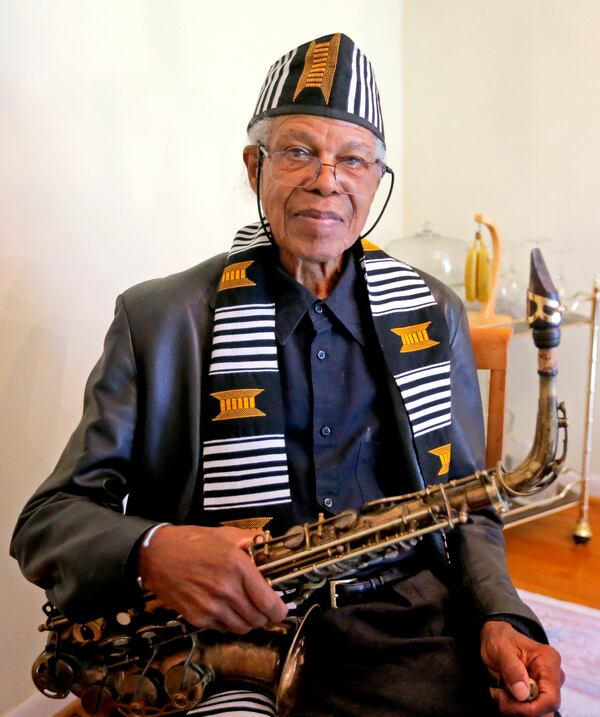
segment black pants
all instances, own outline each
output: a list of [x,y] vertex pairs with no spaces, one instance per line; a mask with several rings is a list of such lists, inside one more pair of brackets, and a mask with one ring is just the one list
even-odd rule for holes
[[295,717],[489,717],[499,714],[489,694],[489,677],[479,657],[479,640],[472,627],[468,630],[469,616],[461,613],[461,606],[452,602],[446,587],[429,569],[377,591],[376,600],[326,611],[310,636],[306,673],[297,707],[293,713]]

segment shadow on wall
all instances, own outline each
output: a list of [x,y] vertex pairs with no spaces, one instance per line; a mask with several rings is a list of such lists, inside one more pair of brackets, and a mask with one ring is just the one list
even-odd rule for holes
[[64,334],[52,329],[52,322],[48,321],[39,287],[35,287],[30,291],[20,272],[14,272],[12,286],[0,311],[0,334],[4,348],[0,357],[0,414],[3,427],[2,456],[3,474],[6,479],[13,475],[18,486],[27,483],[34,487],[47,469],[49,457],[53,461],[53,448],[57,444],[59,425],[57,409],[60,405],[66,358],[66,347],[63,340]]
[[8,545],[17,516],[25,501],[50,470],[56,459],[65,426],[74,419],[61,409],[66,360],[66,346],[60,334],[50,328],[54,322],[49,320],[43,290],[35,280],[35,268],[23,261],[4,260],[2,264],[4,277],[0,298],[0,484],[2,491],[0,506],[0,534],[3,547],[0,568],[3,587],[3,608],[0,614],[0,632],[8,638],[11,648],[0,653],[0,713],[35,691],[28,675],[33,660],[43,647],[44,640],[35,630],[42,617],[41,606],[45,600],[43,592],[25,581],[20,574],[17,564],[8,555]]

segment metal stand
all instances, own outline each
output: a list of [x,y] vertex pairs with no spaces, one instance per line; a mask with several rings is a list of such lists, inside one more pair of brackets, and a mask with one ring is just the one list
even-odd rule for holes
[[600,282],[600,276],[596,275],[593,288],[592,297],[590,344],[586,414],[581,477],[581,485],[579,517],[572,538],[578,543],[585,543],[593,536],[588,519],[591,476],[591,460],[594,404],[599,324]]

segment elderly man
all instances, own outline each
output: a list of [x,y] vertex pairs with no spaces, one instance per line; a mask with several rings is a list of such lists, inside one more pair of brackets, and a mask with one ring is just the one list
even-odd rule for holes
[[[259,222],[240,229],[229,252],[180,274],[138,285],[119,297],[103,355],[87,383],[84,415],[56,468],[25,507],[11,546],[27,577],[46,589],[51,601],[75,618],[87,618],[128,605],[145,588],[197,626],[242,634],[286,617],[288,607],[260,574],[245,549],[264,528],[276,534],[293,525],[386,496],[410,492],[482,468],[483,436],[480,402],[464,310],[458,299],[441,283],[387,256],[362,235],[374,196],[386,175],[383,121],[373,70],[366,57],[347,36],[336,33],[295,48],[271,67],[249,126],[250,143],[243,154],[251,185],[258,198]],[[379,568],[340,588],[339,605],[326,610],[310,637],[306,676],[294,713],[300,715],[445,715],[547,715],[559,707],[560,663],[533,614],[521,603],[505,571],[501,524],[491,515],[479,514],[448,537],[437,533],[405,553],[392,567]],[[216,680],[205,702],[193,713],[208,715],[274,714],[272,696]],[[529,675],[539,683],[540,697],[527,703]],[[485,666],[497,681],[490,691]]]

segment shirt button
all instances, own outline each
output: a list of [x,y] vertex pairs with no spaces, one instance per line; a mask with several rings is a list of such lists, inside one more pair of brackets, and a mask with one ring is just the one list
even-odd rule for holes
[[319,303],[320,304],[315,304],[314,308],[315,312],[319,314],[323,313],[323,304]]
[[333,506],[333,500],[330,498],[325,498],[323,502],[324,506],[329,509]]
[[324,360],[327,356],[326,352],[322,350],[318,350],[316,355],[319,360]]
[[320,430],[321,435],[325,437],[329,436],[331,433],[331,429],[329,426],[325,425]]

